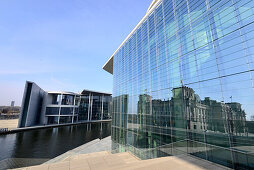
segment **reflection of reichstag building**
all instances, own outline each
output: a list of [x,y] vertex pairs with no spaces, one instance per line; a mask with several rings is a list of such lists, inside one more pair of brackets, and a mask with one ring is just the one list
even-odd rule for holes
[[112,138],[118,151],[128,150],[143,158],[188,153],[235,169],[254,168],[254,61],[254,0],[153,0],[145,15],[129,35],[109,59],[102,68],[113,75],[113,105]]
[[152,113],[149,115],[144,115],[142,120],[148,122],[145,124],[154,125],[162,125],[166,127],[185,128],[194,132],[204,131],[209,132],[226,133],[239,136],[248,136],[248,131],[246,125],[246,116],[245,112],[241,108],[241,104],[235,102],[229,103],[217,102],[216,100],[212,100],[208,97],[204,100],[200,100],[199,96],[195,93],[193,89],[186,87],[172,89],[173,97],[169,100],[165,101],[157,100],[152,100],[152,97],[148,95],[140,95],[138,105],[138,115],[142,115],[142,113]]
[[[246,121],[246,113],[241,107],[240,103],[234,102],[226,103],[213,100],[207,97],[202,101],[197,93],[191,88],[185,86],[172,89],[172,97],[168,100],[153,99],[152,96],[145,94],[139,95],[137,105],[137,114],[129,114],[128,106],[130,106],[128,94],[113,98],[121,105],[123,115],[113,114],[113,121],[112,136],[115,143],[113,145],[121,148],[121,144],[125,144],[124,151],[126,147],[142,158],[146,158],[182,154],[187,153],[220,163],[218,159],[223,159],[233,154],[238,159],[246,159],[246,155],[242,152],[237,152],[237,150],[252,149],[252,141],[254,140],[253,125],[252,121]],[[134,146],[140,148],[139,152],[138,150],[127,147]],[[225,148],[230,148],[236,151],[232,153]],[[123,128],[117,128],[113,125],[116,125]]]

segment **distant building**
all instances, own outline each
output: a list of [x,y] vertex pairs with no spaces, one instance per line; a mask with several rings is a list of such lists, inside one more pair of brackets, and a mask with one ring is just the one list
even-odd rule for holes
[[43,125],[62,124],[68,123],[72,123],[96,120],[105,120],[111,118],[110,112],[112,100],[111,94],[87,90],[83,90],[81,94],[77,93],[67,92],[47,92],[43,90],[37,85],[33,82],[26,82],[26,85],[24,93],[21,112],[19,122],[19,128],[23,127],[27,127]]
[[15,105],[15,101],[11,101],[11,107],[14,107]]

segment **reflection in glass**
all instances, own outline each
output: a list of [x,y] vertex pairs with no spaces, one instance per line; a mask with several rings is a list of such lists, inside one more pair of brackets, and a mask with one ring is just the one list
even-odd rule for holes
[[47,124],[49,125],[54,124],[58,124],[58,121],[59,117],[57,116],[50,116],[49,115]]
[[158,5],[123,44],[114,55],[113,66],[114,79],[113,86],[112,137],[115,146],[121,151],[125,149],[133,152],[142,158],[147,158],[186,153],[194,155],[235,169],[254,168],[254,143],[254,101],[253,61],[254,47],[254,1],[248,0],[205,0],[162,0]]
[[72,123],[72,116],[61,116],[59,120],[59,124]]
[[65,105],[74,105],[74,96],[72,95],[62,95],[62,103],[60,104]]
[[75,96],[75,105],[78,106],[80,105],[80,96]]
[[85,95],[85,94],[81,96],[80,104],[79,109],[79,113],[78,117],[79,121],[99,120],[103,120],[110,119],[111,117],[110,112],[111,114],[111,110],[110,110],[112,103],[112,99],[111,95],[107,94],[93,93],[88,94],[90,95]]
[[61,95],[57,94],[52,94],[52,104],[56,105],[60,104],[61,100]]

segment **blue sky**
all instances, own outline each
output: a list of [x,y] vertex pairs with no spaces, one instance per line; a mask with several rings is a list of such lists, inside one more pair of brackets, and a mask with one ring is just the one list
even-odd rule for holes
[[47,0],[1,0],[0,3],[0,64],[0,105],[10,105],[11,100],[15,100],[17,105],[21,104],[25,81],[27,80],[36,82],[39,86],[46,90],[58,90],[79,92],[83,89],[88,89],[108,92],[112,92],[113,76],[101,69],[103,65],[144,15],[152,0]]

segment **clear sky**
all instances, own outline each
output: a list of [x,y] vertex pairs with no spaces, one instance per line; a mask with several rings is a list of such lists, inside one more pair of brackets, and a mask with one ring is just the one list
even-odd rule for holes
[[108,92],[112,92],[113,76],[101,69],[103,65],[144,15],[152,0],[52,0],[1,0],[0,3],[0,99],[0,105],[10,105],[11,100],[15,100],[17,106],[21,104],[25,82],[27,80],[36,82],[43,90],[52,91],[50,90],[79,92],[84,89],[88,89]]

